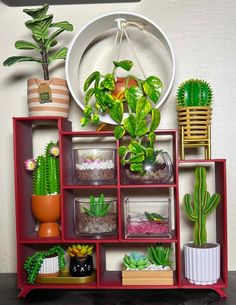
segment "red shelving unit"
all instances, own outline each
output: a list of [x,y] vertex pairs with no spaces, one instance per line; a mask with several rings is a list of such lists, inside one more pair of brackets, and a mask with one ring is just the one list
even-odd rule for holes
[[[226,222],[227,218],[226,211],[226,161],[221,159],[213,160],[200,160],[178,161],[177,130],[160,130],[156,131],[158,138],[169,137],[172,160],[174,169],[172,181],[165,184],[125,185],[121,183],[119,158],[117,154],[117,183],[113,185],[78,185],[73,180],[73,161],[72,152],[74,139],[98,138],[112,138],[117,149],[120,142],[114,140],[113,132],[109,131],[102,132],[88,131],[73,132],[71,121],[58,117],[28,117],[24,118],[13,118],[14,140],[15,193],[17,243],[17,259],[18,287],[21,291],[19,296],[24,297],[33,289],[142,289],[177,289],[181,288],[202,289],[212,289],[224,297],[223,288],[227,287],[227,241]],[[210,163],[215,167],[215,188],[221,195],[221,204],[216,213],[217,229],[217,240],[221,245],[221,277],[217,284],[204,286],[193,285],[185,280],[181,264],[180,225],[179,190],[179,170],[182,171],[186,165],[195,167],[199,162]],[[31,201],[32,179],[31,174],[25,171],[23,165],[25,160],[33,156],[33,128],[44,125],[49,128],[52,126],[58,130],[60,153],[61,195],[61,236],[57,238],[39,238],[35,230],[35,220],[31,211]],[[66,247],[72,243],[89,243],[94,245],[96,264],[96,282],[89,284],[28,284],[26,272],[23,267],[25,259],[41,247],[47,247],[57,244]],[[107,269],[106,252],[111,247],[122,247],[139,245],[154,244],[159,242],[172,245],[175,251],[175,261],[174,284],[170,285],[152,286],[148,285],[138,286],[126,286],[122,285],[121,271],[112,271]],[[124,197],[131,192],[145,192],[146,190],[154,194],[158,192],[171,193],[174,225],[170,238],[124,238],[122,205]],[[74,233],[73,222],[73,203],[77,192],[97,191],[110,192],[117,197],[118,231],[116,235],[99,239],[80,237]]]

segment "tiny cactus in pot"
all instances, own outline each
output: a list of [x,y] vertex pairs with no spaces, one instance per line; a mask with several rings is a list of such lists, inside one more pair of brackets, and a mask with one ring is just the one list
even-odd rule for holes
[[144,255],[138,252],[132,252],[128,255],[126,254],[123,259],[123,264],[126,269],[137,269],[139,270],[147,268],[150,264],[150,263],[147,257]]

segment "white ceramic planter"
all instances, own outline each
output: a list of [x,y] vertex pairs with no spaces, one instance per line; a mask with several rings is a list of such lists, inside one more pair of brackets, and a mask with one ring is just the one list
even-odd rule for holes
[[59,260],[58,256],[56,256],[47,258],[44,259],[39,272],[39,276],[48,276],[57,275],[59,273],[59,269],[58,260]]
[[216,247],[208,248],[195,248],[187,245],[192,243],[190,243],[184,245],[185,270],[185,276],[192,284],[201,285],[211,285],[217,282],[220,277],[220,245],[216,243]]

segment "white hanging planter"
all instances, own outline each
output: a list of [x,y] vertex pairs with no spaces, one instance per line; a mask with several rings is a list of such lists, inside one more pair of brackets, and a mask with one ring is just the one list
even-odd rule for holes
[[58,256],[52,256],[54,257],[49,257],[44,259],[39,272],[39,276],[42,277],[53,276],[57,276],[59,273],[59,265],[58,260],[59,260]]
[[214,247],[204,248],[197,248],[193,246],[193,242],[184,245],[185,270],[185,276],[192,284],[201,285],[211,285],[217,282],[220,277],[220,245],[216,243]]

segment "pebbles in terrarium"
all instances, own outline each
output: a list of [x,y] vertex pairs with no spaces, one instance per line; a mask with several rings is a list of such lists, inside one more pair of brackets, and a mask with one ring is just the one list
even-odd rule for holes
[[115,149],[90,149],[92,150],[84,149],[74,149],[74,159],[75,167],[76,179],[79,183],[88,184],[110,184],[115,183],[116,174],[115,157]]

